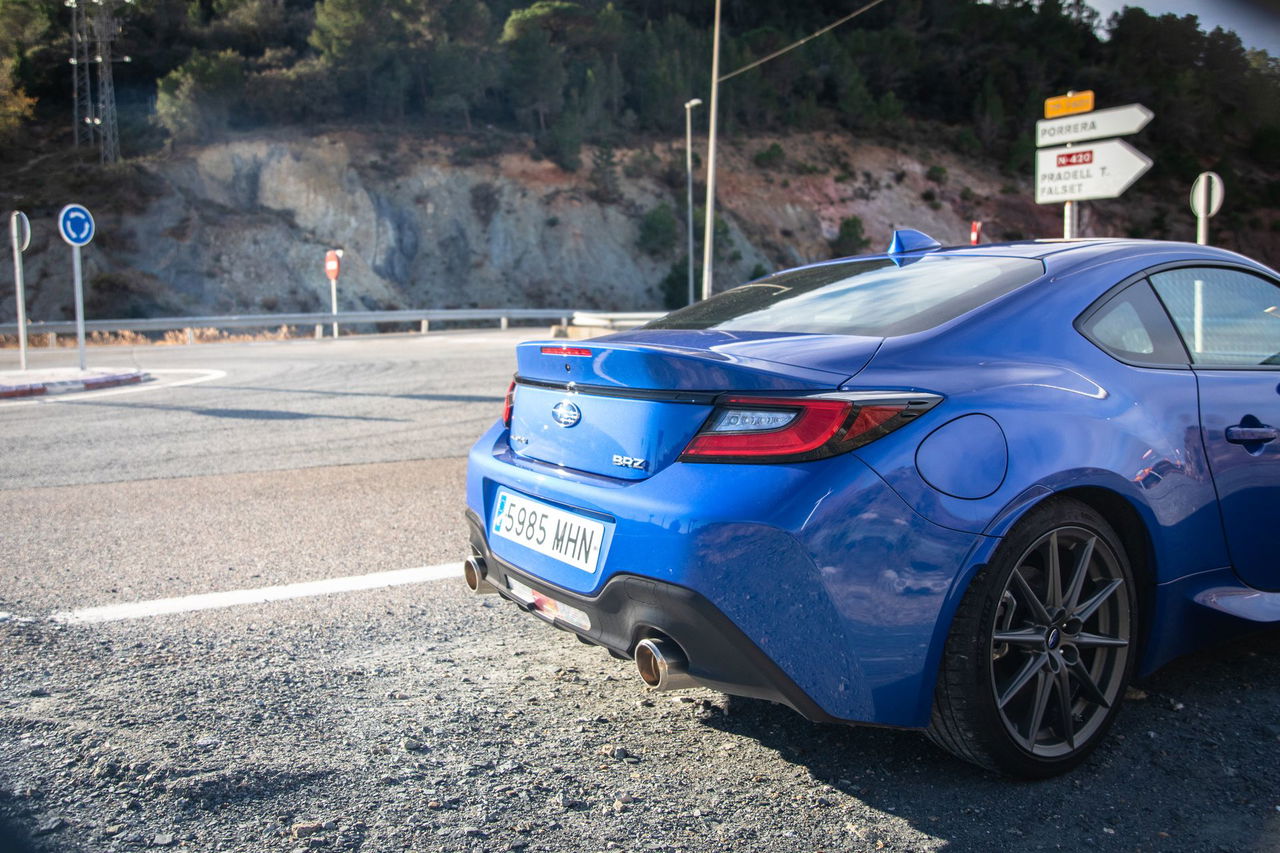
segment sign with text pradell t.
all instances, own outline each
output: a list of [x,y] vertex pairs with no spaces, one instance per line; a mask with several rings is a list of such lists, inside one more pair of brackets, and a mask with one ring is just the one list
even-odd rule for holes
[[1153,161],[1122,140],[1109,139],[1095,143],[1039,149],[1036,159],[1036,202],[1042,204],[1118,197],[1151,167]]

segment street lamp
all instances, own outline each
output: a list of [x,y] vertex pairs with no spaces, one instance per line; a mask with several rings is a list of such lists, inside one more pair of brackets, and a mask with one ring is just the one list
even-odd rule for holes
[[691,109],[702,104],[702,100],[696,98],[685,102],[684,107],[686,114],[686,156],[687,178],[687,206],[688,272],[688,302],[691,306],[695,301],[695,286],[693,253],[694,249],[693,171]]

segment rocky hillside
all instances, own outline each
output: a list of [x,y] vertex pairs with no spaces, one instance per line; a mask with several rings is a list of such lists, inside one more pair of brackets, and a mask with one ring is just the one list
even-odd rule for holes
[[[384,134],[331,132],[310,137],[257,135],[177,151],[107,170],[70,163],[53,153],[0,181],[0,202],[28,211],[36,231],[27,262],[29,316],[36,321],[72,316],[69,258],[52,225],[58,206],[74,199],[90,205],[98,219],[100,236],[85,254],[89,317],[325,310],[329,287],[321,269],[326,248],[346,250],[339,296],[344,309],[491,307],[549,307],[652,310],[664,307],[663,281],[673,270],[671,289],[683,293],[683,154],[674,142],[586,157],[584,166],[573,174],[519,146],[501,150]],[[763,272],[858,250],[882,248],[895,227],[918,227],[946,243],[967,242],[970,219],[983,219],[986,240],[1057,236],[1061,228],[1058,208],[1031,204],[1029,186],[941,151],[853,141],[837,134],[730,140],[721,151],[719,210],[725,221],[715,287],[723,289]],[[1190,238],[1194,228],[1182,194],[1153,195],[1147,187],[1122,201],[1088,205],[1084,222],[1086,234]],[[1219,240],[1265,259],[1276,260],[1271,215],[1255,213]],[[0,317],[14,318],[13,292],[4,287]]]

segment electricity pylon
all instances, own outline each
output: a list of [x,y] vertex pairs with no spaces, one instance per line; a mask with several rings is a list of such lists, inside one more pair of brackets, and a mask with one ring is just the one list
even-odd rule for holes
[[[119,137],[113,71],[112,43],[121,30],[114,15],[117,7],[134,0],[64,0],[72,10],[73,75],[75,90],[74,105],[75,143],[78,147],[83,141],[89,144],[98,143],[102,162],[107,164],[119,162]],[[92,64],[97,66],[97,97],[95,101],[89,69]],[[118,61],[129,62],[131,58],[125,55]],[[90,54],[90,42],[94,48]]]

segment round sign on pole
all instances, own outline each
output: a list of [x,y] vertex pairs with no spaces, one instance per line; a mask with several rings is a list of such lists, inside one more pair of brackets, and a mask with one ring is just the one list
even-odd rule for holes
[[340,277],[341,253],[335,250],[330,250],[326,253],[325,262],[325,271],[327,276],[331,281],[335,281]]
[[1220,176],[1214,172],[1204,172],[1199,175],[1193,185],[1190,195],[1190,206],[1194,216],[1207,218],[1216,215],[1220,209],[1224,199],[1224,185]]
[[22,211],[14,211],[11,215],[10,223],[11,227],[11,235],[17,252],[24,252],[30,247],[31,231],[28,217]]
[[87,208],[78,204],[69,204],[62,209],[58,216],[59,232],[66,243],[74,247],[81,247],[88,244],[93,238],[95,231],[95,224],[93,218]]

